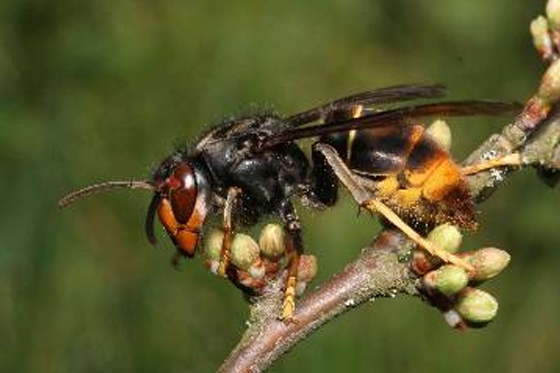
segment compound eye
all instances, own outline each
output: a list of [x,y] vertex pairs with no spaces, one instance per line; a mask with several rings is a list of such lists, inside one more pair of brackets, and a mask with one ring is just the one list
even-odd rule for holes
[[175,217],[178,222],[182,224],[186,224],[192,214],[197,197],[197,189],[194,171],[190,165],[186,163],[180,163],[175,168],[172,174],[169,178],[167,182],[169,189],[169,200]]

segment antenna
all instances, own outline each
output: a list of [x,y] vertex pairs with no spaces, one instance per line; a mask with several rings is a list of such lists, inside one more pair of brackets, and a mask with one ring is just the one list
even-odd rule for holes
[[58,201],[58,207],[63,208],[73,203],[78,200],[88,196],[111,190],[116,189],[142,189],[154,191],[155,187],[148,181],[144,180],[131,180],[127,181],[108,181],[92,185],[79,189],[68,194]]

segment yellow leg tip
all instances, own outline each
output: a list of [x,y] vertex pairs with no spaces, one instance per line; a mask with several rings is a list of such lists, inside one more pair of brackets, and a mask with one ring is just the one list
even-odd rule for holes
[[219,275],[223,277],[227,277],[227,270],[228,264],[226,261],[222,260],[221,260],[219,264],[217,272],[218,274]]
[[293,321],[295,309],[295,299],[292,297],[286,297],[284,300],[282,307],[281,320],[287,323]]
[[282,306],[281,319],[285,322],[292,322],[293,320],[295,309],[295,288],[297,284],[297,278],[291,275],[286,282],[286,288],[284,294],[284,298]]
[[441,251],[440,255],[435,255],[437,256],[444,261],[451,264],[455,265],[464,269],[468,272],[472,272],[475,270],[473,265],[472,265],[463,259],[453,254],[449,253],[445,251]]

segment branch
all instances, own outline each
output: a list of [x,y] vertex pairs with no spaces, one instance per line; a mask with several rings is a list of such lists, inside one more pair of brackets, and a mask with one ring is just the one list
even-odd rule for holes
[[400,232],[392,230],[383,231],[373,244],[365,249],[357,259],[314,292],[307,295],[297,302],[296,322],[287,324],[277,319],[283,292],[260,297],[251,307],[250,325],[239,344],[221,368],[220,372],[238,372],[261,371],[265,369],[294,345],[325,323],[339,315],[371,299],[378,297],[393,297],[399,292],[405,292],[409,294],[417,294],[407,261],[399,261],[399,252],[410,250],[410,245]]
[[[283,354],[322,325],[368,300],[378,297],[393,297],[399,293],[418,295],[416,288],[417,276],[411,272],[408,260],[402,260],[410,250],[412,243],[403,237],[401,233],[387,228],[377,238],[372,245],[365,248],[357,259],[351,263],[341,272],[315,290],[299,300],[295,318],[298,321],[287,325],[278,319],[278,312],[281,302],[282,292],[264,296],[256,300],[251,306],[250,325],[241,340],[220,369],[221,372],[234,372],[263,371]],[[540,130],[534,136],[530,136],[530,131],[525,131],[525,140],[514,142],[507,134],[518,133],[519,128],[526,128],[524,120],[518,120],[504,129],[501,134],[493,135],[468,158],[469,163],[484,158],[483,154],[511,154],[517,149],[526,144],[527,156],[534,164],[556,164],[557,170],[560,132],[560,111],[556,111],[549,120],[533,127]],[[471,177],[469,181],[476,197],[495,189],[505,181],[507,174],[503,171],[498,172],[485,172]],[[533,158],[536,153],[542,158]]]
[[[376,297],[393,297],[400,293],[414,296],[419,294],[417,288],[418,276],[410,270],[410,259],[406,257],[414,245],[400,233],[392,229],[384,229],[371,245],[362,250],[361,254],[342,271],[313,291],[308,293],[298,301],[294,323],[287,324],[277,319],[283,295],[280,291],[261,296],[251,304],[249,327],[238,344],[220,368],[220,372],[254,372],[263,371],[300,341],[334,318]],[[521,154],[522,166],[535,166],[548,183],[556,184],[560,170],[560,110],[550,110],[560,96],[560,62],[555,59],[544,75],[537,92],[527,103],[523,111],[512,124],[505,126],[501,132],[491,136],[467,158],[464,164],[469,165],[492,158],[517,153]],[[513,169],[509,168],[478,173],[467,178],[476,202],[482,202],[504,182]]]

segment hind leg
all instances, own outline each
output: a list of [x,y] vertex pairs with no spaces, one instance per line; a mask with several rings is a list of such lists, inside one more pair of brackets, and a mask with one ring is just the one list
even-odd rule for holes
[[457,256],[450,253],[438,247],[424,238],[419,234],[405,222],[394,212],[390,208],[380,201],[372,198],[371,193],[363,187],[333,148],[328,145],[319,143],[314,147],[323,154],[338,178],[347,188],[358,203],[370,211],[379,213],[399,229],[413,241],[431,254],[439,258],[445,262],[454,264],[469,271],[473,270],[473,266]]
[[463,175],[469,175],[473,174],[490,169],[498,167],[509,166],[522,166],[522,156],[518,153],[513,153],[505,156],[493,159],[482,161],[478,163],[468,166],[462,167],[461,171]]

